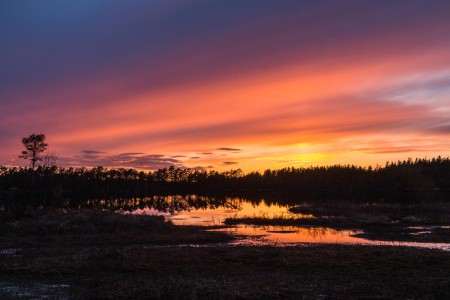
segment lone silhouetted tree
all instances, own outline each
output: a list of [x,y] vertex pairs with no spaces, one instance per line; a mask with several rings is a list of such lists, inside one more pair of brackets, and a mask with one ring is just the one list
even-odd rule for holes
[[22,142],[26,150],[22,151],[21,155],[19,155],[19,158],[30,160],[31,167],[34,169],[37,162],[42,160],[40,154],[44,152],[47,148],[48,144],[44,142],[46,138],[44,134],[34,134],[34,133],[29,136],[22,138]]

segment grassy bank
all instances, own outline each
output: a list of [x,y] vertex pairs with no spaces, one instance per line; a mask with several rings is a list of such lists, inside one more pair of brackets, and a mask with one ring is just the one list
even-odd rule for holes
[[178,227],[166,222],[160,217],[134,216],[95,212],[82,212],[70,214],[51,214],[32,219],[1,224],[0,275],[0,299],[14,298],[33,299],[41,297],[79,299],[93,298],[110,299],[114,298],[207,299],[277,298],[282,299],[299,299],[371,297],[386,298],[444,298],[449,294],[450,280],[450,252],[394,247],[377,247],[328,245],[301,247],[247,247],[223,246],[231,237],[220,232],[209,232],[197,227]]

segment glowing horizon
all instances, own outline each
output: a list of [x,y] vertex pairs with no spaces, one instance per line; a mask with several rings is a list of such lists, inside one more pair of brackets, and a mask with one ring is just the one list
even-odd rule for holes
[[248,1],[239,4],[226,1],[154,1],[150,3],[90,0],[62,4],[55,0],[47,0],[36,4],[5,1],[0,4],[0,33],[4,40],[0,57],[0,141],[0,166],[27,165],[17,157],[22,149],[21,138],[32,133],[46,133],[49,148],[58,152],[61,166],[81,166],[130,167],[145,170],[171,166],[224,170],[240,168],[247,172],[272,168],[341,164],[373,165],[410,158],[450,156],[450,25],[450,3],[443,1],[324,1],[319,4],[308,1]]

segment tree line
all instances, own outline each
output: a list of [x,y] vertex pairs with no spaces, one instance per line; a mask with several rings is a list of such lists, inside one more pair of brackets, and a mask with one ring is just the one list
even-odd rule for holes
[[290,196],[310,200],[331,199],[397,201],[405,202],[415,200],[449,200],[450,180],[450,158],[437,157],[430,159],[421,159],[390,162],[383,167],[379,166],[375,168],[350,165],[339,165],[318,167],[298,168],[293,167],[274,170],[269,169],[262,172],[251,172],[246,174],[239,169],[224,172],[186,169],[171,167],[146,172],[133,169],[96,167],[92,168],[68,168],[39,166],[35,168],[21,167],[0,167],[0,188],[2,202],[9,198],[10,194],[30,196],[39,199],[51,199],[60,194],[66,198],[132,196],[155,194],[212,193],[242,193],[249,192],[276,193],[281,196]]
[[[56,166],[57,155],[48,152],[44,134],[33,134],[22,139],[25,149],[19,157],[30,160],[30,167],[0,167],[0,215],[5,213],[22,214],[26,208],[32,209],[49,207],[70,208],[98,201],[124,199],[121,203],[130,203],[129,199],[147,199],[151,195],[214,195],[222,204],[224,197],[243,197],[257,201],[263,198],[269,202],[273,201],[279,204],[294,204],[305,201],[331,200],[336,201],[357,201],[372,202],[381,201],[409,203],[415,201],[450,201],[450,158],[412,159],[388,163],[384,166],[364,167],[349,165],[322,166],[303,168],[292,167],[275,170],[255,171],[246,174],[240,169],[221,172],[170,167],[147,172],[124,168],[107,168],[100,166],[92,168],[64,168]],[[141,206],[143,201],[138,201]]]

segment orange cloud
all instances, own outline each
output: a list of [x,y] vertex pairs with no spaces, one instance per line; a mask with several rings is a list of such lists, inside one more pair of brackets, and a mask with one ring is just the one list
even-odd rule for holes
[[[351,12],[336,4],[314,6],[308,10],[278,10],[273,13],[262,13],[243,23],[230,23],[180,37],[172,27],[167,29],[175,37],[159,50],[158,44],[133,41],[143,47],[129,49],[134,55],[122,54],[116,62],[113,49],[110,62],[106,59],[95,68],[95,62],[77,67],[93,72],[80,72],[75,66],[65,75],[48,82],[36,79],[24,89],[14,87],[1,94],[2,98],[11,97],[11,101],[1,105],[0,134],[4,146],[0,158],[0,164],[8,164],[20,149],[20,137],[35,131],[46,132],[51,146],[71,163],[117,165],[123,153],[142,153],[119,163],[147,167],[171,163],[191,167],[212,166],[224,169],[231,165],[249,170],[312,163],[355,163],[370,164],[412,155],[449,155],[450,121],[447,116],[450,109],[449,90],[450,59],[448,38],[449,28],[445,10],[423,15],[409,7],[401,7],[395,18],[382,9],[355,1]],[[93,161],[75,156],[85,149],[96,149],[106,152]],[[168,157],[159,163],[153,155]],[[132,28],[136,25],[133,20],[128,25]],[[84,54],[89,58],[90,52],[84,49]],[[402,21],[415,20],[409,25]],[[170,6],[165,13],[170,15]]]

